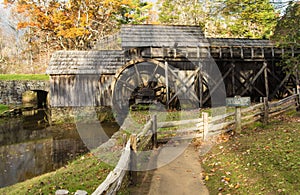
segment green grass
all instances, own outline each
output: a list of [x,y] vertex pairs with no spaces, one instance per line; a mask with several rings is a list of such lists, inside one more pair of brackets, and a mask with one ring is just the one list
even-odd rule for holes
[[205,182],[211,194],[216,194],[220,193],[225,194],[300,194],[300,143],[300,114],[294,113],[293,114],[283,115],[276,118],[268,125],[264,126],[260,124],[256,124],[244,129],[244,133],[238,136],[232,137],[227,141],[215,146],[203,159],[204,177]]
[[9,106],[1,104],[0,105],[0,114],[1,114],[6,111],[9,110]]
[[70,191],[70,194],[74,194],[77,190],[84,190],[91,194],[104,180],[108,174],[112,169],[112,167],[100,161],[95,157],[90,154],[85,155],[80,157],[76,160],[62,168],[61,168],[56,171],[45,174],[5,188],[0,188],[0,194],[6,195],[7,194],[11,195],[28,194],[55,194],[55,191],[59,189],[66,189]]
[[0,74],[0,80],[49,80],[49,75],[39,74]]

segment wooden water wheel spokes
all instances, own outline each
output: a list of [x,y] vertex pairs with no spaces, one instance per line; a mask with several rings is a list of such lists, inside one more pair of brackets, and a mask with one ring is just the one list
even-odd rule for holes
[[120,69],[116,75],[113,85],[113,92],[112,103],[113,109],[116,113],[118,122],[123,122],[129,111],[131,106],[141,104],[146,104],[148,105],[159,102],[167,107],[167,106],[171,105],[178,108],[178,99],[173,97],[172,101],[168,101],[168,92],[175,95],[175,90],[174,83],[170,82],[167,86],[168,79],[166,79],[165,70],[162,63],[155,60],[149,59],[139,59],[137,60],[133,60]]

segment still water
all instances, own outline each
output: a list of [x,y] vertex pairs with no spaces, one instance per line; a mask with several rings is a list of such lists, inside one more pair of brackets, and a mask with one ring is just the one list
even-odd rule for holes
[[[44,173],[52,171],[64,165],[69,161],[73,159],[80,154],[86,153],[88,149],[81,139],[76,129],[75,124],[67,124],[57,125],[49,127],[44,121],[45,114],[43,110],[35,110],[20,117],[0,119],[0,187],[3,187],[17,183]],[[120,128],[116,123],[103,123],[101,125],[107,136],[105,136],[99,141],[104,142],[115,132]]]

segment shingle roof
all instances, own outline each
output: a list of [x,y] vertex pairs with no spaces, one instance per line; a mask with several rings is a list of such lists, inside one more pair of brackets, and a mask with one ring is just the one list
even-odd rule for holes
[[[173,46],[182,47],[196,47],[201,46],[210,47],[208,46],[217,47],[240,46],[248,47],[261,46],[273,46],[273,43],[267,40],[239,39],[209,38],[204,37],[200,27],[196,26],[173,26],[151,25],[124,25],[121,29],[121,43],[123,50],[104,50],[82,51],[58,51],[53,54],[46,72],[48,74],[115,74],[116,70],[125,64],[125,59],[124,54],[126,49],[141,47],[175,47]],[[115,36],[117,40],[114,42],[118,43],[119,39],[119,36]]]
[[114,74],[118,68],[124,65],[124,53],[120,50],[108,50],[106,51],[59,51],[55,52],[52,56],[48,67],[45,74],[105,74]]
[[155,25],[124,25],[121,29],[121,34],[122,46],[123,48],[138,47],[173,47],[176,43],[180,47],[185,47],[187,46],[194,47],[202,43],[204,36],[199,26],[177,26]]
[[268,40],[253,39],[233,38],[207,38],[208,42],[211,46],[215,47],[236,46],[244,46],[249,47],[262,46],[267,47],[274,46],[276,45],[272,42]]

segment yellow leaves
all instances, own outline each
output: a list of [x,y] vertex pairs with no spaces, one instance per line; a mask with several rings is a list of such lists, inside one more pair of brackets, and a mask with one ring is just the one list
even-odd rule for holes
[[76,28],[72,27],[74,28],[62,29],[58,32],[58,36],[61,36],[65,38],[74,38],[79,37],[84,35],[89,34],[89,31],[86,29],[82,27]]
[[17,29],[20,29],[30,27],[37,27],[39,24],[35,22],[19,22],[17,26]]
[[205,177],[205,181],[208,181],[209,180],[209,176],[207,174]]

